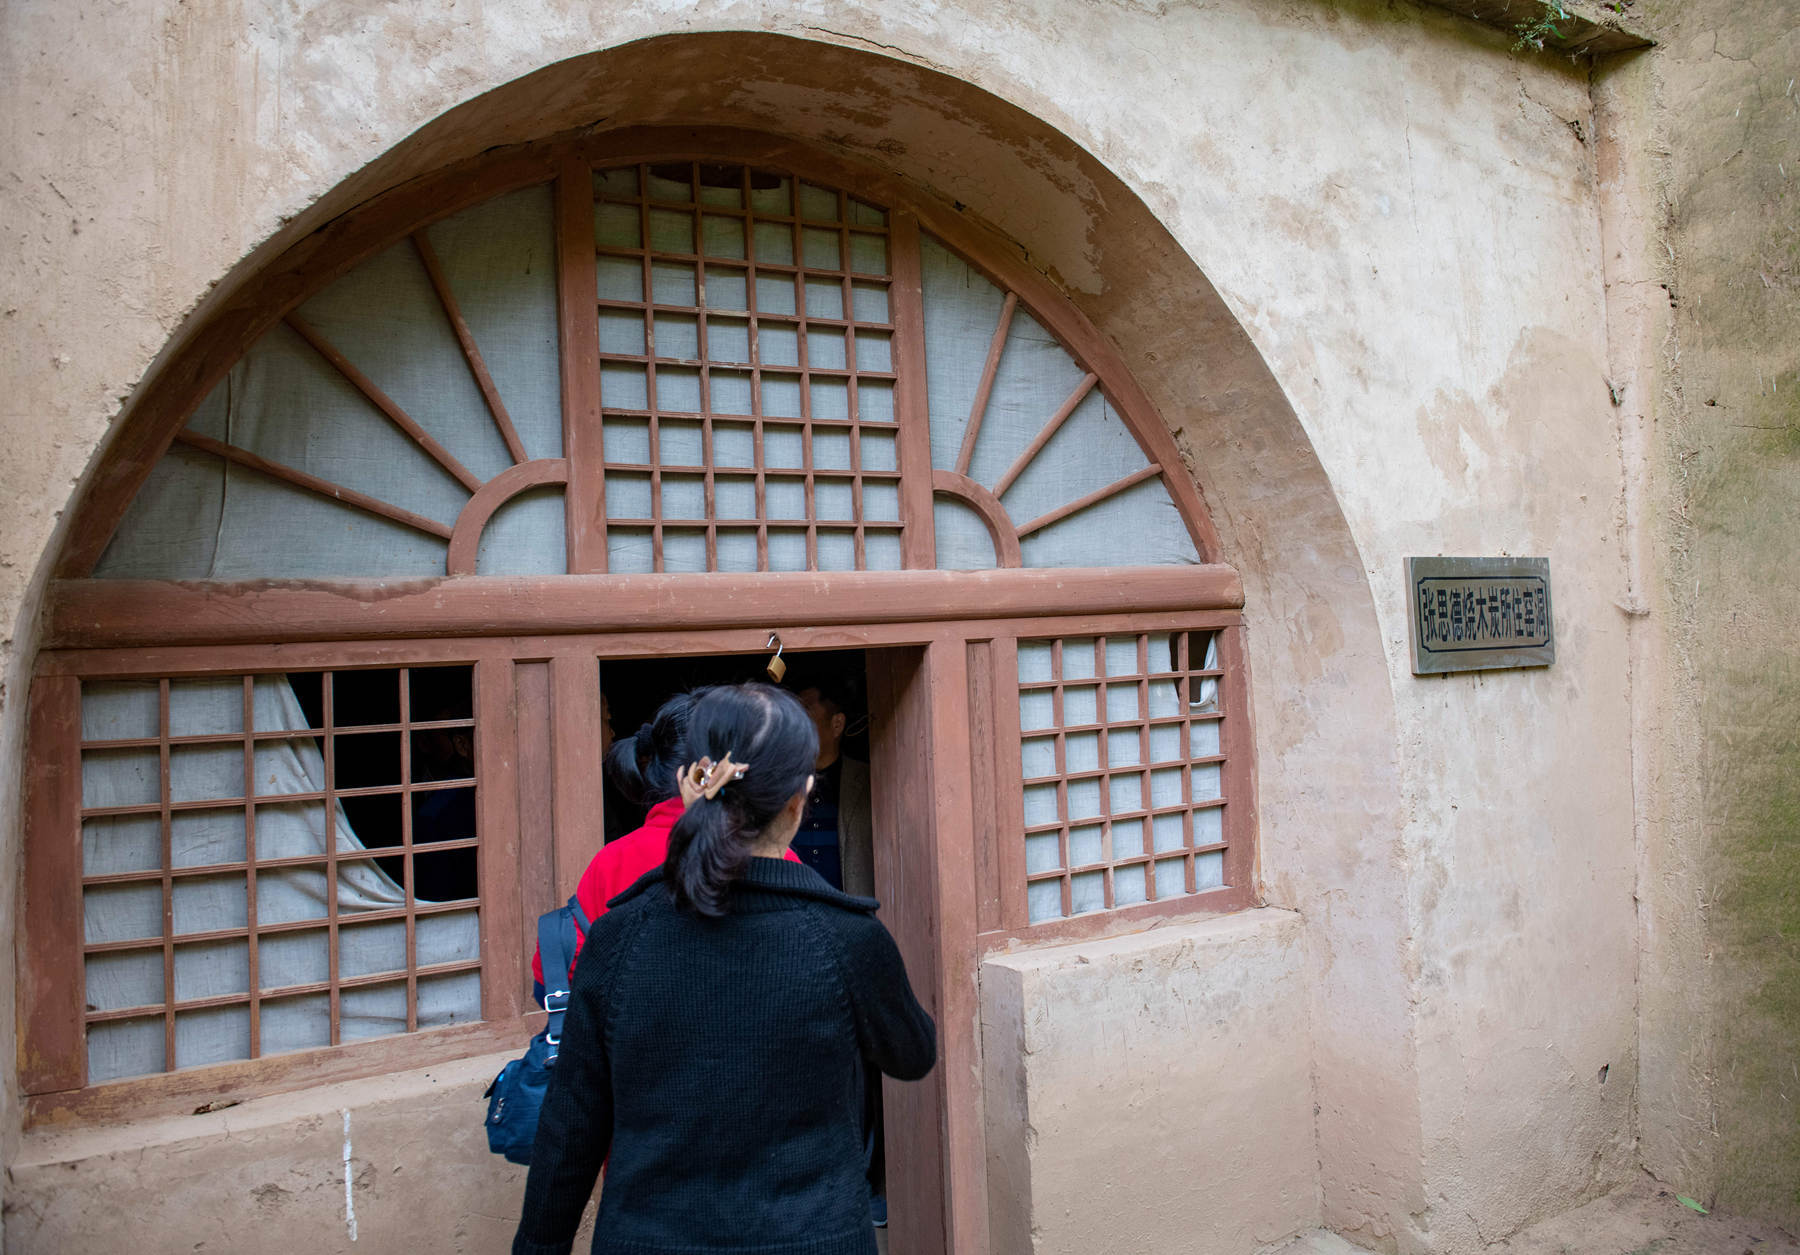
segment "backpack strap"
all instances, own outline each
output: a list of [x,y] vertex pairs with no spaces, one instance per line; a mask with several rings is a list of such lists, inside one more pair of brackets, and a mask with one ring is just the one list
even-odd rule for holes
[[555,1058],[561,1037],[563,1020],[567,1010],[572,982],[572,970],[580,941],[590,929],[592,923],[582,907],[578,895],[572,895],[565,906],[539,915],[538,923],[539,951],[545,977],[545,1005],[549,1013],[546,1029],[546,1041],[551,1059]]

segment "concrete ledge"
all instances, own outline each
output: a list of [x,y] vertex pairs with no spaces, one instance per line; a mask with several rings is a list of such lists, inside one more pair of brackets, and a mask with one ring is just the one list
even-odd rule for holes
[[981,998],[992,1248],[996,1255],[1197,1250],[1216,1255],[1244,1255],[1319,1224],[1309,1028],[1303,979],[1302,922],[1293,912],[1263,909],[1148,932],[990,957],[981,968]]
[[5,1231],[7,1255],[124,1249],[138,1255],[220,1252],[495,1251],[509,1246],[523,1193],[524,1171],[487,1152],[481,1092],[510,1054],[500,1054],[261,1099],[205,1115],[163,1118],[104,1128],[31,1132],[10,1168]]

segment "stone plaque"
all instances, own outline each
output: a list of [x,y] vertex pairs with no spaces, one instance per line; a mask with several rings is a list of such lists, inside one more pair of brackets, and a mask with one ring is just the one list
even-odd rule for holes
[[1555,659],[1549,565],[1546,558],[1437,557],[1405,559],[1414,674],[1551,665]]

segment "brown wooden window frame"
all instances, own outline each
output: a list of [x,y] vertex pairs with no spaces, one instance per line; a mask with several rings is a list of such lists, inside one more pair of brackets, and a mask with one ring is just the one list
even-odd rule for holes
[[[25,911],[21,921],[20,1076],[30,1119],[112,1118],[368,1074],[517,1046],[532,1024],[522,979],[533,916],[570,891],[592,847],[583,828],[599,806],[590,762],[598,727],[597,657],[751,651],[777,626],[791,646],[966,648],[966,733],[954,737],[952,775],[969,783],[966,838],[940,828],[939,848],[970,861],[968,919],[946,920],[963,888],[942,881],[935,916],[944,990],[980,949],[1125,930],[1152,916],[1232,910],[1254,901],[1254,789],[1239,578],[1217,561],[1218,541],[1167,427],[1113,349],[1044,276],[1021,264],[1009,245],[879,171],[748,133],[645,130],[502,150],[386,193],[289,249],[246,296],[224,307],[182,345],[146,392],[80,508],[51,589],[29,714]],[[88,1087],[83,1064],[79,689],[82,677],[203,675],[449,663],[473,665],[480,807],[482,1022]],[[469,576],[395,584],[377,579],[217,584],[93,579],[88,576],[138,488],[200,400],[255,340],[333,279],[398,240],[423,241],[422,226],[508,190],[550,182],[557,202],[564,457],[529,462],[424,243],[419,249],[515,465],[474,490],[448,539],[450,572],[471,572],[482,526],[515,494],[546,484],[566,484],[570,576]],[[855,198],[886,207],[902,570],[606,574],[603,429],[598,346],[593,219],[596,166],[714,161],[778,169],[838,190],[840,242]],[[1016,662],[1020,638],[1193,630],[1219,631],[1226,738],[1226,887],[1033,925],[1027,914]],[[1087,374],[1005,477],[1010,483],[1091,390],[1102,387],[1152,462],[1143,473],[1018,527],[966,473],[1010,318],[1022,303],[1060,340]],[[1006,297],[955,471],[931,471],[917,257],[920,231],[937,236],[999,286]],[[1018,537],[1148,477],[1160,477],[1181,512],[1203,562],[1186,567],[1021,570]],[[1001,570],[973,572],[935,570],[933,495],[963,499],[987,522]],[[836,276],[845,287],[864,280],[847,265]]]

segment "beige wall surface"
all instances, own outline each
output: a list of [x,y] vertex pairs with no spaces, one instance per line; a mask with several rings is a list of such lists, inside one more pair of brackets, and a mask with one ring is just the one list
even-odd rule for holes
[[129,1251],[139,1255],[188,1255],[197,1250],[242,1253],[305,1251],[312,1255],[347,1255],[358,1250],[479,1255],[508,1249],[517,1225],[526,1172],[487,1153],[481,1092],[505,1059],[494,1055],[429,1070],[325,1087],[202,1115],[155,1121],[124,1129],[34,1137],[12,1167],[5,1248],[9,1253]]
[[1791,5],[1739,5],[1720,0],[1651,0],[1643,17],[1662,47],[1619,88],[1619,110],[1642,116],[1644,200],[1666,229],[1646,241],[1635,279],[1656,300],[1659,337],[1644,372],[1655,420],[1643,440],[1655,561],[1647,608],[1663,625],[1660,664],[1668,682],[1655,717],[1664,728],[1645,843],[1642,1134],[1646,1164],[1687,1193],[1721,1207],[1800,1226],[1800,882],[1800,589],[1791,575],[1800,554],[1800,221],[1800,18]]
[[1316,1225],[1318,1212],[1303,927],[1296,914],[1264,908],[1214,920],[989,959],[982,967],[982,1031],[993,1250],[1011,1255],[1129,1255],[1158,1250],[1249,1252]]
[[[1120,348],[1178,435],[1249,595],[1265,881],[1271,902],[1300,912],[1317,1105],[1318,1206],[1325,1222],[1386,1250],[1461,1252],[1607,1188],[1631,1167],[1635,949],[1627,589],[1617,414],[1610,400],[1600,203],[1586,72],[1510,52],[1506,36],[1401,4],[1228,1],[1213,5],[723,0],[675,6],[535,0],[493,4],[223,0],[109,5],[20,0],[0,10],[0,120],[11,172],[0,186],[0,369],[7,379],[0,479],[0,613],[9,639],[0,756],[15,764],[22,680],[47,553],[73,490],[155,357],[214,288],[231,289],[271,250],[405,174],[503,142],[580,125],[704,119],[781,130],[872,160],[960,202],[1022,242]],[[1437,553],[1547,555],[1556,581],[1559,653],[1552,669],[1416,680],[1406,666],[1402,558]],[[630,40],[699,30],[777,33],[816,42],[720,59]],[[18,858],[14,817],[0,812],[10,862]]]

